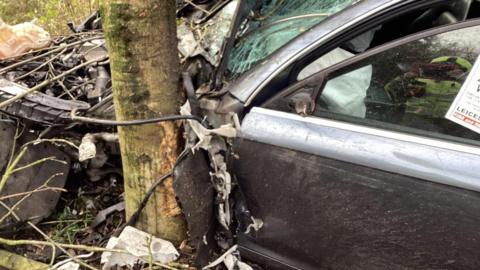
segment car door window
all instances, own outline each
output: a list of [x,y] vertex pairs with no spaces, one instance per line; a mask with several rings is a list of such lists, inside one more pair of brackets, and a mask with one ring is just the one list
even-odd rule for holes
[[316,99],[316,105],[313,115],[321,117],[335,118],[389,128],[399,129],[405,131],[440,136],[444,135],[467,139],[480,140],[479,135],[450,121],[445,118],[446,113],[456,96],[480,53],[480,26],[473,26],[420,39],[382,51],[343,67],[329,74],[323,85],[321,92]]

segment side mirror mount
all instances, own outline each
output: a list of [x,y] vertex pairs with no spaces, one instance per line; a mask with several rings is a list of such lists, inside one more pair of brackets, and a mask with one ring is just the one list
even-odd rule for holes
[[291,110],[300,115],[304,116],[304,117],[313,113],[315,109],[315,102],[312,97],[311,93],[305,92],[298,92],[300,93],[296,93],[288,98],[288,104]]

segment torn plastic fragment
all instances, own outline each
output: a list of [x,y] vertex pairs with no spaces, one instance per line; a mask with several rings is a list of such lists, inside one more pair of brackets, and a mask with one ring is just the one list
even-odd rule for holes
[[86,138],[84,137],[80,146],[79,147],[79,160],[80,162],[88,160],[94,158],[96,155],[96,147],[94,142],[90,140],[83,140]]
[[[225,142],[225,138],[234,138],[237,134],[237,129],[235,125],[238,121],[232,119],[236,118],[233,114],[231,123],[223,125],[216,129],[207,129],[199,123],[194,121],[188,120],[188,124],[185,128],[187,139],[186,147],[195,151],[201,148],[205,150],[209,153],[212,169],[211,176],[213,185],[217,193],[218,213],[217,213],[220,224],[228,231],[231,221],[231,216],[230,211],[229,198],[231,191],[231,176],[227,169],[225,158],[222,153],[222,152],[228,148]],[[180,113],[183,115],[191,115],[191,109],[188,101],[180,108]]]
[[[201,148],[207,150],[208,150],[213,135],[217,135],[223,137],[230,138],[234,138],[237,134],[237,130],[233,124],[229,124],[223,125],[219,128],[215,129],[208,129],[203,126],[199,123],[191,120],[187,120],[192,130],[195,134],[198,139],[197,143],[191,147],[193,151],[197,150]],[[188,101],[180,108],[180,113],[183,115],[191,115],[191,109],[190,104]]]
[[97,156],[97,151],[95,143],[100,140],[102,141],[111,142],[118,142],[119,139],[118,134],[114,133],[109,133],[103,132],[105,133],[87,133],[82,139],[82,141],[79,147],[79,160],[80,162],[95,158],[96,154]]
[[202,268],[202,270],[210,269],[218,265],[223,262],[227,268],[229,270],[253,270],[253,268],[238,259],[238,255],[239,255],[237,251],[238,246],[234,245],[217,259],[208,265]]
[[201,55],[205,57],[211,64],[214,64],[214,60],[204,49],[197,41],[194,34],[188,26],[184,23],[177,26],[178,49],[180,53],[183,57],[187,58],[196,56]]
[[122,232],[119,237],[111,237],[107,244],[107,249],[119,249],[126,250],[129,254],[123,253],[103,252],[101,258],[101,262],[104,270],[110,269],[115,266],[122,267],[128,267],[130,268],[139,263],[148,263],[151,254],[155,262],[166,264],[175,260],[179,257],[179,253],[171,242],[158,238],[130,226],[127,226]]
[[229,33],[236,9],[239,1],[235,0],[228,4],[217,14],[210,20],[208,21],[208,25],[201,43],[206,50],[209,55],[208,59],[214,66],[218,66],[221,58],[222,57],[221,53],[228,33]]
[[125,208],[125,202],[123,201],[119,203],[118,203],[103,210],[98,212],[91,225],[92,228],[94,228],[105,221],[108,215],[109,215],[115,212],[119,212],[124,210]]
[[264,224],[262,220],[257,218],[251,217],[252,223],[248,225],[247,230],[246,228],[245,234],[249,234],[252,228],[254,231],[258,231],[263,227],[263,223]]
[[78,270],[80,269],[80,265],[77,263],[71,262],[67,262],[69,263],[66,263],[59,267],[55,268],[52,269],[61,270]]

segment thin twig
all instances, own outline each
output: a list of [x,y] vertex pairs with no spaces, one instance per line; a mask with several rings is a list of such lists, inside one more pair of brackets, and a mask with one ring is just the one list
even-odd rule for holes
[[[119,253],[133,255],[129,251],[121,249],[113,249],[91,246],[81,245],[69,244],[57,243],[55,242],[56,245],[60,247],[65,248],[76,250],[80,250],[90,252],[106,252]],[[18,240],[8,239],[0,237],[0,244],[11,246],[29,245],[52,246],[52,243],[47,241],[33,240],[24,240],[26,239]],[[152,264],[159,266],[172,270],[178,270],[178,268],[173,267],[163,264],[156,262]]]
[[28,146],[32,144],[35,145],[46,142],[53,143],[61,143],[66,144],[78,150],[80,148],[72,142],[69,141],[64,139],[36,139],[38,140],[31,141],[23,145],[22,147],[24,147]]
[[47,191],[63,192],[67,192],[67,190],[62,188],[52,187],[48,187],[48,186],[41,189],[25,192],[17,193],[0,197],[0,201],[1,201],[14,198],[19,197],[26,195],[27,195],[30,193],[37,193]]
[[[70,89],[65,90],[71,95],[71,92],[86,85],[95,81],[95,79],[90,79],[92,80],[89,80],[73,87]],[[63,96],[67,93],[63,93],[58,96],[58,98],[64,97]]]
[[79,259],[74,256],[70,255],[66,249],[62,247],[56,242],[52,240],[52,239],[36,226],[32,223],[31,222],[27,222],[27,224],[31,226],[33,228],[40,234],[49,242],[50,242],[55,246],[58,248],[68,256],[74,261],[83,266],[89,269],[94,270],[98,270],[98,269],[84,262],[80,259]]
[[22,147],[19,153],[11,163],[7,167],[5,171],[0,180],[0,193],[1,193],[6,183],[15,170],[15,169],[19,162],[25,154],[28,149],[28,146],[33,144],[34,145],[45,142],[58,143],[64,143],[78,149],[78,147],[70,141],[62,139],[39,139],[25,143]]
[[6,169],[0,180],[0,193],[1,193],[7,181],[10,177],[13,171],[21,159],[25,154],[27,150],[27,147],[23,147],[20,152],[12,162]]
[[14,138],[11,149],[9,160],[7,164],[7,167],[10,166],[12,162],[15,155],[16,145],[17,141],[21,136],[22,135],[25,128],[25,126],[24,125],[21,132],[19,132],[19,127],[21,122],[19,121],[17,121],[17,125]]
[[109,57],[106,56],[102,57],[85,62],[54,77],[39,84],[34,87],[31,88],[22,93],[15,96],[5,101],[0,103],[0,108],[2,108],[9,105],[22,98],[38,90],[39,90],[53,82],[54,82],[74,72],[79,69],[92,64],[95,63],[100,62],[108,58]]
[[[79,36],[83,36],[96,35],[95,39],[101,39],[103,38],[102,33],[98,30],[92,30],[88,32],[77,33],[73,33],[67,36],[63,35],[50,35],[53,37],[59,37],[61,38],[53,41],[54,44],[58,44],[65,40]],[[53,50],[64,46],[66,45],[56,45],[48,47],[47,47],[35,50],[34,50],[20,54],[19,55],[11,56],[2,60],[3,61],[10,61],[14,59],[19,59],[27,55],[30,55],[49,50]],[[83,39],[80,43],[83,42],[88,41],[87,39]]]
[[[125,250],[119,249],[109,249],[100,247],[81,245],[72,244],[56,243],[59,247],[65,248],[90,252],[113,252],[118,253],[129,254],[129,252]],[[23,239],[19,240],[18,239],[12,240],[14,239],[8,239],[0,237],[0,244],[11,246],[29,245],[50,246],[53,244],[51,242],[38,240]]]
[[52,156],[52,157],[43,158],[30,163],[24,166],[17,168],[13,170],[12,169],[12,173],[18,172],[19,171],[30,168],[43,163],[47,161],[53,161],[58,162],[63,164],[67,164],[67,162],[60,160],[59,161],[56,157]]
[[212,14],[211,13],[211,12],[203,8],[189,0],[183,0],[186,2],[199,10],[207,14],[208,15]]
[[[35,225],[32,222],[28,221],[27,224],[35,230],[45,238],[54,251],[55,251],[55,247],[59,249],[76,262],[81,265],[89,269],[94,270],[98,270],[98,269],[89,265],[81,260],[76,258],[67,252],[67,250],[56,242],[54,241],[47,235]],[[4,203],[0,201],[0,205],[4,206],[6,208],[10,211],[12,212],[12,216],[14,216],[17,221],[21,221],[21,220],[15,212],[9,207]]]
[[17,62],[4,68],[0,69],[0,75],[5,73],[5,72],[22,65],[41,58],[48,56],[52,54],[60,51],[66,48],[72,47],[93,40],[100,39],[103,37],[99,36],[97,37],[89,38],[72,43],[64,45],[61,45],[57,48],[47,52],[30,58],[19,62]]
[[51,58],[37,67],[32,70],[28,72],[27,73],[15,78],[14,81],[17,81],[22,79],[26,77],[40,69],[47,65],[51,64],[51,62],[55,60],[58,57],[64,53],[67,49],[66,47],[65,49],[61,51],[56,55]]
[[[64,265],[72,261],[74,261],[73,257],[68,259],[67,259],[57,263],[54,265],[52,265],[51,270],[56,270],[63,266]],[[94,253],[92,252],[88,254],[86,254],[75,256],[74,257],[78,259],[85,259],[91,257]]]
[[[13,214],[14,209],[15,209],[20,206],[23,202],[31,196],[34,192],[29,192],[28,194],[24,195],[24,197],[19,200],[11,207],[8,208],[10,208],[5,215],[0,218],[0,224],[9,216]],[[58,176],[63,175],[62,173],[58,173],[51,176],[47,179],[43,185],[35,189],[34,191],[37,191],[38,189],[42,189],[48,186],[49,182],[54,178]]]
[[57,224],[68,223],[72,223],[76,224],[81,222],[85,222],[84,221],[83,219],[74,219],[70,220],[61,220],[49,221],[40,223],[40,225],[46,225]]
[[153,253],[151,247],[152,242],[152,238],[151,234],[148,238],[147,236],[147,242],[148,256],[149,270],[153,270],[153,261],[154,263],[153,257]]
[[63,84],[63,80],[59,80],[58,83],[61,87],[64,92],[65,93],[69,95],[72,100],[77,100],[77,98],[73,96],[66,86]]

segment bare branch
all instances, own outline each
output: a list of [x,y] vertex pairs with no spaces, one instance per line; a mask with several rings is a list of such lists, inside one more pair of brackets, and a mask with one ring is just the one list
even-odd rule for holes
[[[28,198],[34,193],[32,192],[30,192],[27,194],[21,199],[14,204],[11,208],[7,206],[4,205],[4,206],[8,211],[5,215],[0,218],[0,225],[8,216],[13,215],[14,211],[13,209],[15,209]],[[60,175],[64,175],[60,173],[58,173],[51,176],[47,179],[43,185],[34,190],[35,191],[39,189],[45,188],[52,179]]]
[[26,73],[20,76],[15,78],[14,81],[17,81],[22,79],[37,71],[50,63],[65,52],[67,49],[66,47],[65,49],[61,51],[56,55],[51,58],[47,61],[43,63],[37,67]]
[[50,79],[46,80],[39,84],[33,87],[28,89],[24,92],[13,97],[7,100],[0,103],[0,108],[6,107],[7,106],[22,98],[23,98],[32,93],[43,88],[44,87],[76,71],[77,70],[89,65],[106,60],[109,57],[105,56],[103,57],[98,58],[88,61],[87,61],[72,68]]
[[72,47],[85,43],[85,42],[103,38],[100,36],[96,37],[94,37],[82,40],[69,44],[65,45],[61,45],[57,48],[53,50],[47,52],[34,57],[29,58],[27,59],[8,66],[4,68],[0,69],[0,74],[4,74],[7,71],[17,67],[35,60],[40,59],[44,57],[60,51],[66,48]]
[[43,158],[35,161],[24,166],[15,169],[11,172],[13,173],[36,166],[37,165],[43,163],[47,161],[53,161],[58,162],[63,164],[67,164],[67,162],[61,160],[55,159],[57,158],[53,156],[51,157]]
[[22,196],[27,195],[31,193],[35,193],[47,191],[66,192],[68,191],[62,188],[52,187],[48,187],[48,186],[46,187],[41,189],[29,191],[18,193],[8,195],[0,197],[0,201],[1,201],[5,200]]

